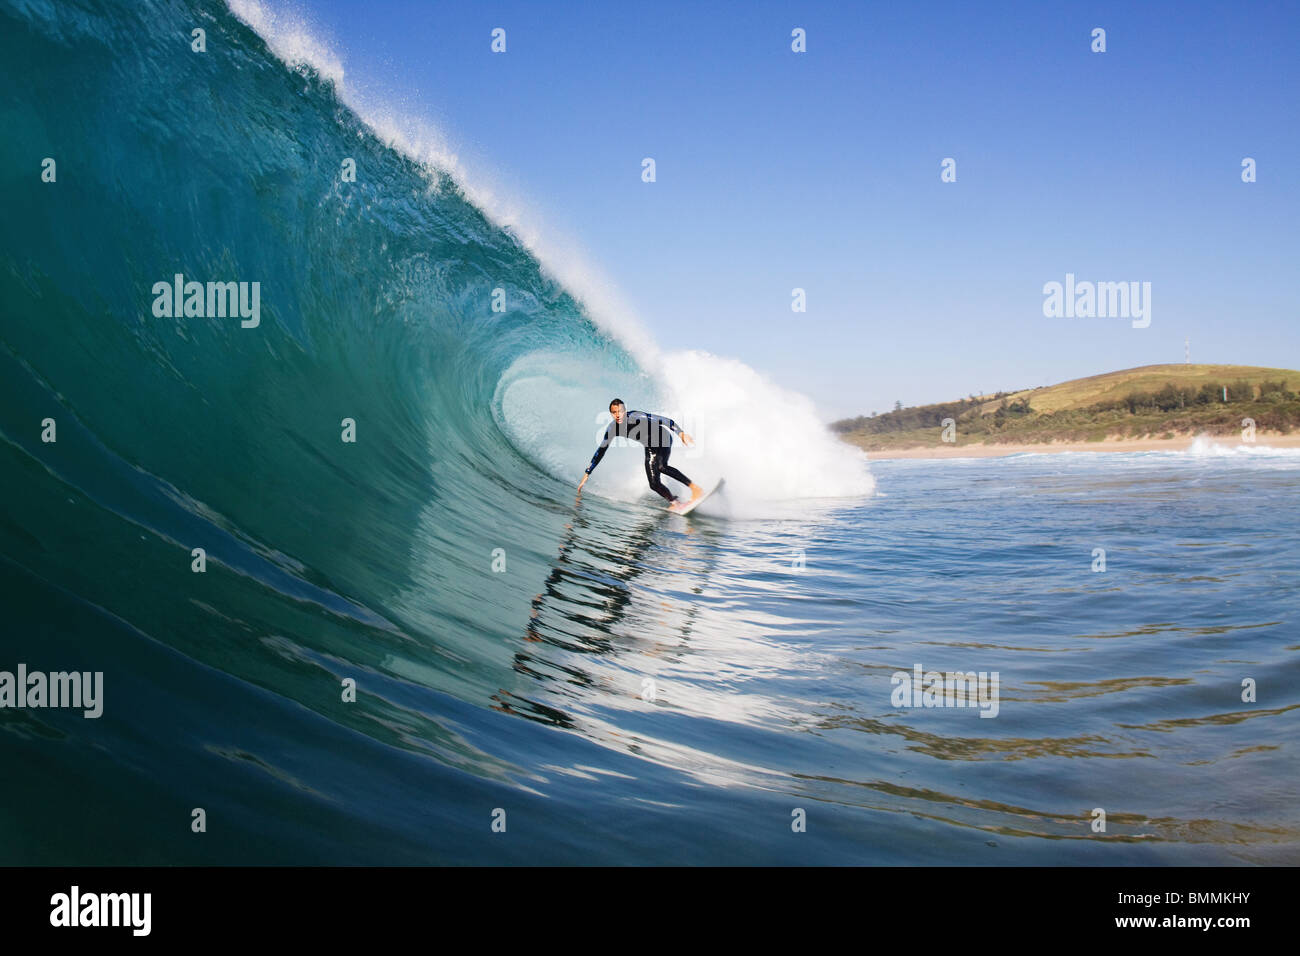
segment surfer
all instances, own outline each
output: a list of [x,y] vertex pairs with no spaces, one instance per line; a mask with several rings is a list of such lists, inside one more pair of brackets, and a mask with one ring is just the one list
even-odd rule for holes
[[579,492],[615,437],[631,438],[645,445],[645,469],[650,488],[674,505],[681,503],[660,480],[661,473],[689,487],[691,492],[690,501],[696,501],[704,491],[680,471],[668,464],[672,443],[672,433],[678,433],[687,447],[693,444],[691,437],[669,418],[636,410],[627,411],[623,400],[615,398],[609,405],[609,410],[614,419],[607,427],[603,437],[578,487]]

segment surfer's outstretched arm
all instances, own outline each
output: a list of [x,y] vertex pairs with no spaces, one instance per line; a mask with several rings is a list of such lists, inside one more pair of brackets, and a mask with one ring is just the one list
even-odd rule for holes
[[617,423],[611,422],[607,428],[603,437],[596,451],[593,456],[589,465],[585,470],[584,476],[577,489],[580,491],[594,469],[598,465],[605,454],[616,433],[615,424]]

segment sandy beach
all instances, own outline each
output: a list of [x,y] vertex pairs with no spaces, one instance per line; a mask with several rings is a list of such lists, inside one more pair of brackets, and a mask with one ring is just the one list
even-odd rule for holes
[[[1198,436],[1185,436],[1171,439],[1131,439],[1088,442],[1060,442],[1021,444],[973,444],[874,450],[868,451],[869,459],[922,459],[996,457],[1027,453],[1099,452],[1178,451],[1187,450],[1198,440]],[[1199,436],[1199,441],[1227,448],[1248,447],[1300,448],[1300,434],[1270,435],[1258,433],[1254,443],[1243,443],[1238,436]]]

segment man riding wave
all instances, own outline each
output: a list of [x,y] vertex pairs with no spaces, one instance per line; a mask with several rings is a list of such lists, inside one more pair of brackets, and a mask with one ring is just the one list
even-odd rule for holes
[[650,488],[674,505],[682,504],[660,480],[660,475],[665,475],[689,487],[691,494],[690,502],[702,496],[703,489],[680,471],[668,464],[672,446],[672,434],[677,433],[688,447],[694,443],[691,437],[669,418],[637,410],[627,410],[622,400],[616,398],[609,404],[609,410],[614,419],[607,427],[604,435],[578,487],[579,492],[615,437],[631,438],[645,445],[645,469]]

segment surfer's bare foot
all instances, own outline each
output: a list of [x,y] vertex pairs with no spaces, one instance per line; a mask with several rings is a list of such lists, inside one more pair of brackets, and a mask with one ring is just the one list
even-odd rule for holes
[[691,483],[689,487],[691,492],[691,500],[694,501],[701,497],[703,493],[703,489],[697,483]]

